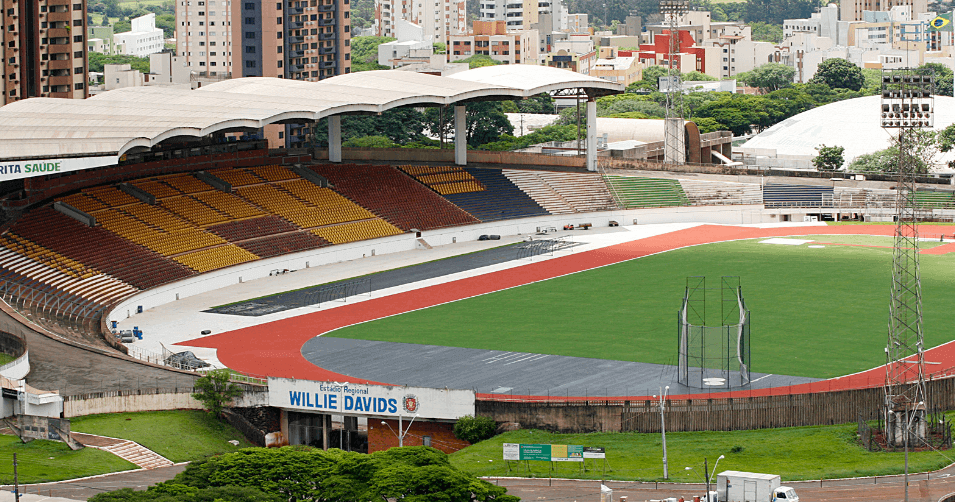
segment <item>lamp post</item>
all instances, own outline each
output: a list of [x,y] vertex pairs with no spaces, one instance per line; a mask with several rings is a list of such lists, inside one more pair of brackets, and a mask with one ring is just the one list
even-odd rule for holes
[[399,440],[399,447],[403,447],[403,440],[410,430],[412,423],[416,419],[418,415],[416,413],[412,418],[407,428],[403,431],[402,420],[403,416],[399,414],[399,425],[397,434],[386,421],[381,421],[381,425],[386,425]]
[[[665,407],[669,386],[666,386],[661,392],[659,398],[659,403],[661,419],[661,429],[662,441],[663,459],[664,479],[668,481],[668,467],[665,430]],[[652,396],[655,398],[658,396]]]
[[[725,458],[725,455],[720,455],[716,462],[712,471],[709,471],[708,466],[708,462],[706,458],[704,458],[704,469],[703,476],[706,489],[706,493],[705,498],[706,502],[710,502],[710,485],[712,476],[715,472],[718,465],[719,461]],[[691,467],[685,467],[685,471],[689,471],[694,469]]]

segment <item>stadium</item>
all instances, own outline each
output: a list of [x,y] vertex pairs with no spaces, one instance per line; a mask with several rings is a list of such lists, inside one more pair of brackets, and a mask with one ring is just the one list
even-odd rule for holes
[[[426,444],[450,451],[465,445],[450,432],[456,418],[471,414],[557,431],[658,431],[658,395],[668,388],[667,430],[730,430],[849,422],[878,413],[884,381],[885,313],[894,226],[896,192],[891,180],[818,178],[710,164],[680,165],[597,157],[595,144],[581,158],[467,150],[459,134],[454,150],[342,150],[336,127],[342,113],[377,113],[396,106],[453,106],[460,131],[464,103],[570,91],[586,100],[592,125],[595,97],[622,91],[617,84],[546,67],[481,68],[447,78],[387,71],[308,82],[237,78],[190,91],[138,87],[85,100],[30,99],[0,109],[5,221],[0,241],[4,346],[17,357],[1,369],[7,413],[55,419],[109,411],[136,411],[195,406],[188,397],[198,369],[227,368],[248,387],[230,420],[261,442],[275,431],[292,443],[375,451],[402,444]],[[945,329],[945,301],[953,292],[949,252],[955,249],[954,192],[928,177],[910,197],[930,224],[921,227],[929,392],[938,408],[949,409],[955,356]],[[329,120],[328,150],[271,149],[253,134],[266,124]]]

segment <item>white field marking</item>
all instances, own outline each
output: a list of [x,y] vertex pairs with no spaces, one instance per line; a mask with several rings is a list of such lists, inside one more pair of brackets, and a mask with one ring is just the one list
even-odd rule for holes
[[791,245],[795,246],[800,245],[807,243],[814,241],[812,240],[790,239],[788,238],[771,238],[758,242],[761,244]]
[[756,379],[751,381],[750,384],[757,382],[770,376],[774,376],[772,374],[768,374]]

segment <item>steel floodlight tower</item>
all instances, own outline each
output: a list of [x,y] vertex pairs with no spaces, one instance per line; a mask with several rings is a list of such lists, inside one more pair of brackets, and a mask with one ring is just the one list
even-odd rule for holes
[[683,115],[683,96],[679,65],[675,60],[681,52],[678,29],[680,15],[685,15],[689,8],[689,0],[660,0],[660,10],[669,29],[669,43],[667,59],[665,132],[664,139],[664,163],[685,163],[686,159],[685,148],[685,130]]
[[886,442],[892,446],[905,446],[907,455],[909,443],[925,439],[928,402],[925,383],[918,234],[919,208],[915,198],[917,168],[922,159],[915,158],[912,143],[921,128],[933,127],[934,119],[934,77],[916,74],[912,69],[886,70],[882,74],[881,125],[884,129],[897,130],[898,151],[898,177],[896,199],[896,228],[894,240],[890,310],[886,351],[886,376],[884,410]]

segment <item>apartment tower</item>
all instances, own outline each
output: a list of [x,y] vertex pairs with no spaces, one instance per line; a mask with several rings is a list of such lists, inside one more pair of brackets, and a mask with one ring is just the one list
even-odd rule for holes
[[396,21],[400,19],[417,25],[422,28],[425,41],[429,38],[432,42],[448,44],[449,36],[466,33],[466,9],[465,0],[375,0],[375,12],[374,31],[376,35],[397,38],[396,31]]
[[3,90],[0,105],[32,97],[49,97],[82,99],[88,97],[88,69],[86,41],[86,0],[0,0],[2,7],[0,33],[3,59],[0,86]]

